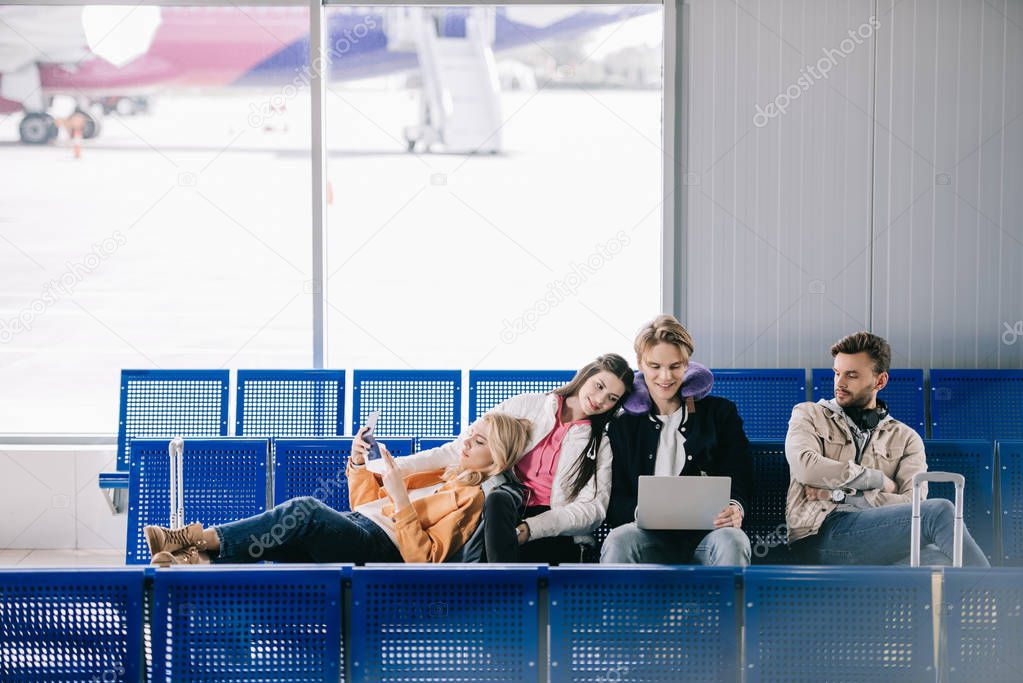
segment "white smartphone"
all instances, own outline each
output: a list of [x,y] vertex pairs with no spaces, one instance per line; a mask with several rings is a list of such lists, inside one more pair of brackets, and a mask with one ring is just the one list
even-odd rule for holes
[[381,411],[375,410],[368,415],[365,426],[369,429],[363,436],[363,440],[370,446],[366,455],[367,461],[377,460],[382,458],[379,446],[374,436],[374,433]]

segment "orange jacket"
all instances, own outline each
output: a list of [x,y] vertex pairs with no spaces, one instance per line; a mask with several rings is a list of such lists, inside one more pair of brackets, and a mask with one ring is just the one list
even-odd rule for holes
[[[400,554],[406,563],[441,563],[452,553],[461,548],[472,534],[481,518],[484,496],[480,486],[470,486],[448,481],[435,493],[417,500],[396,515],[392,504],[384,505],[382,512],[394,521]],[[349,487],[350,506],[353,511],[360,505],[389,496],[381,484],[381,478],[364,467],[355,468],[349,460],[346,473]],[[443,469],[413,473],[403,478],[408,491],[435,485],[442,481]]]

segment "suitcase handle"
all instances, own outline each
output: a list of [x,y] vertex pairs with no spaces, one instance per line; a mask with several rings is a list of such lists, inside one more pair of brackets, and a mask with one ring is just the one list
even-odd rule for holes
[[921,523],[920,510],[921,500],[920,485],[925,482],[953,483],[955,488],[954,546],[953,551],[953,567],[962,567],[963,559],[962,555],[964,534],[963,506],[965,478],[962,474],[946,472],[919,472],[912,477],[912,509],[910,563],[912,567],[918,567],[920,563],[920,545]]
[[171,440],[168,447],[169,465],[169,498],[170,502],[169,523],[170,528],[179,528],[184,526],[183,501],[183,438],[179,436]]

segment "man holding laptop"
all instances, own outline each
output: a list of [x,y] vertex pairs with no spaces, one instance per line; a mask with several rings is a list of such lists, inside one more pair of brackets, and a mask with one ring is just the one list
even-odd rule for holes
[[601,549],[601,563],[645,563],[725,565],[744,566],[750,563],[751,544],[740,526],[752,492],[752,463],[742,422],[733,402],[709,395],[714,378],[708,369],[689,360],[695,348],[689,332],[672,316],[662,315],[650,322],[639,333],[634,343],[639,367],[632,394],[625,401],[624,412],[610,424],[609,437],[613,453],[611,497],[605,522],[612,528]]

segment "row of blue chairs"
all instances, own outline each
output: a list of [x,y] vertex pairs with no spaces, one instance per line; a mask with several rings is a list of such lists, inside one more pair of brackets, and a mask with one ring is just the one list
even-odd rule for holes
[[[261,513],[271,506],[299,496],[314,496],[338,511],[349,510],[345,470],[351,450],[352,437],[281,439],[223,437],[208,439],[186,439],[183,461],[184,503],[187,521],[199,520],[207,525],[220,524]],[[969,530],[993,564],[1023,564],[1023,441],[1000,441],[995,445],[983,440],[929,440],[925,442],[929,470],[959,472],[966,477],[964,516]],[[757,562],[785,562],[785,503],[790,480],[783,442],[752,442],[755,494],[745,522]],[[127,564],[147,563],[150,558],[142,529],[149,524],[167,525],[169,517],[168,439],[138,439],[134,441],[130,473],[126,553]],[[408,437],[381,438],[393,454],[399,457],[444,444],[448,439],[415,439]],[[954,490],[950,484],[931,484],[930,496],[954,499]]]
[[[1023,439],[1023,370],[930,370],[929,415],[922,369],[895,369],[882,395],[894,416],[926,436],[937,438]],[[118,434],[118,470],[128,470],[131,440],[138,437],[229,436],[230,370],[122,370]],[[339,436],[345,434],[345,372],[341,370],[237,370],[234,436],[279,437]],[[414,434],[426,437],[443,437],[461,432],[462,371],[357,370],[353,371],[353,419],[349,434],[356,433],[371,411],[383,410],[377,429],[378,434]],[[804,369],[715,369],[714,393],[736,402],[750,439],[784,439],[792,407],[799,402],[832,397],[832,374],[830,369],[813,369],[809,392]],[[504,399],[518,393],[548,391],[570,380],[572,371],[472,371],[468,373],[468,417],[471,422]]]
[[[1023,570],[872,568],[732,568],[641,565],[626,567],[467,566],[451,567],[300,565],[260,567],[78,570],[0,570],[0,679],[13,682],[62,681],[207,681],[400,682],[469,681],[488,683],[693,681],[699,683],[815,683],[823,681],[1019,683],[1023,663]],[[940,587],[940,621],[933,609],[936,582]]]

